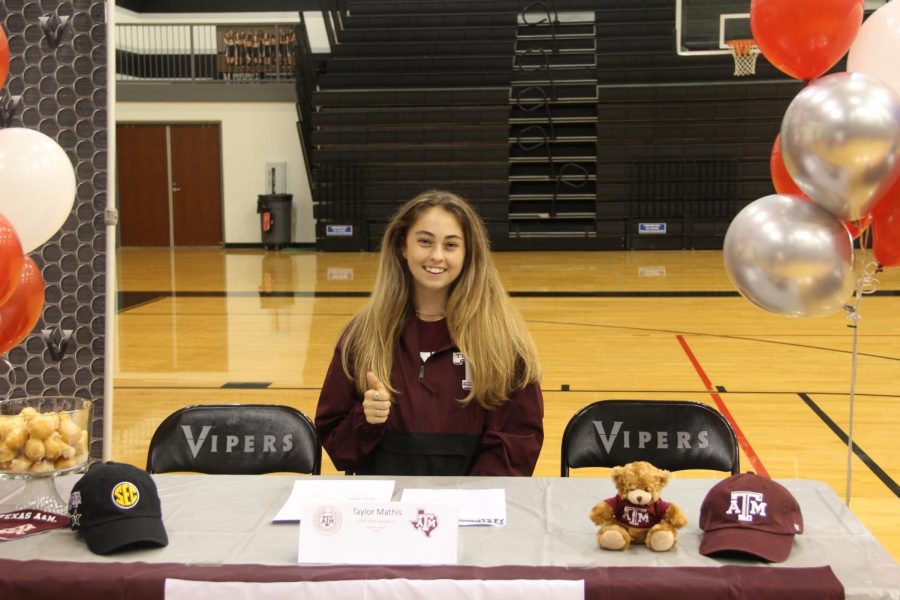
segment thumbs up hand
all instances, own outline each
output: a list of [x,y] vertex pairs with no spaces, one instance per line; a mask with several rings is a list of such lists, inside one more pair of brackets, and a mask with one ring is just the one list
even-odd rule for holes
[[368,423],[373,424],[382,424],[386,422],[390,413],[391,403],[391,397],[383,384],[372,371],[367,371],[367,380],[368,388],[364,394],[363,403],[364,414]]

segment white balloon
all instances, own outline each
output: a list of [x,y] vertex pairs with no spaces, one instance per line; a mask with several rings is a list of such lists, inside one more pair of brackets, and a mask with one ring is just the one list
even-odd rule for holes
[[30,252],[51,238],[65,222],[72,210],[76,189],[76,179],[73,167],[67,155],[55,141],[40,132],[23,128],[9,128],[0,130],[0,211],[10,222],[17,232],[24,252]]
[[876,78],[900,95],[900,70],[897,66],[897,58],[900,54],[900,0],[894,0],[882,6],[866,19],[860,29],[849,50],[847,62],[847,71],[865,73]]

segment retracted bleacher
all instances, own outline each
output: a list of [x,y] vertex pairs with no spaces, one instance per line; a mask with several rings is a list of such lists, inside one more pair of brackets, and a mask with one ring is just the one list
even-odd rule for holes
[[802,84],[780,74],[760,57],[756,78],[736,81],[728,56],[684,57],[674,51],[675,15],[672,0],[566,0],[535,2],[509,0],[333,0],[329,19],[332,53],[316,56],[307,68],[308,107],[300,107],[308,126],[306,146],[313,189],[319,250],[377,250],[384,227],[397,207],[417,193],[436,186],[467,196],[484,218],[496,249],[589,249],[720,248],[729,220],[746,204],[773,191],[768,172],[768,157],[784,111]]
[[336,43],[318,76],[318,89],[313,95],[312,130],[314,194],[318,246],[324,250],[376,249],[386,222],[399,205],[419,192],[436,186],[453,190],[472,200],[490,227],[492,236],[502,236],[507,210],[509,88],[517,2],[508,0],[475,0],[448,2],[401,0],[387,1],[349,0],[335,30]]

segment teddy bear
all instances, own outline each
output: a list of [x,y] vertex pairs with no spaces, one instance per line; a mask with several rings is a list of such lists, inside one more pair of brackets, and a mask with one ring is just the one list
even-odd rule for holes
[[677,542],[677,530],[688,524],[685,515],[677,505],[660,499],[661,490],[668,484],[670,472],[656,467],[646,461],[636,461],[612,469],[611,477],[617,489],[617,495],[595,504],[590,513],[590,520],[600,528],[596,537],[599,548],[610,550],[626,550],[632,542],[643,543],[652,550],[660,552],[671,550]]

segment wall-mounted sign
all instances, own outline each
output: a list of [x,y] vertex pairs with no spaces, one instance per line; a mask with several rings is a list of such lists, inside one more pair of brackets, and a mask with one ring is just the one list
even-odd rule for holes
[[326,225],[326,237],[353,237],[353,225]]
[[648,235],[666,234],[667,230],[667,223],[639,223],[638,233],[641,235]]

